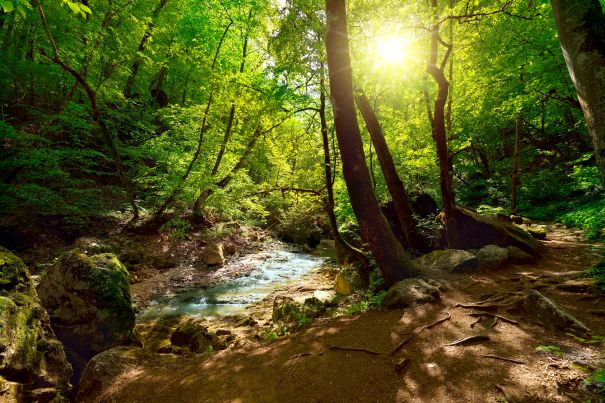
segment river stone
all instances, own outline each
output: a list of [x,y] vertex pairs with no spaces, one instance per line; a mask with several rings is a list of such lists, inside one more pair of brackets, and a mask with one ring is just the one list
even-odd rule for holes
[[225,262],[224,254],[223,249],[223,245],[219,243],[220,244],[211,245],[207,246],[202,249],[201,258],[204,263],[208,265],[217,265],[222,266]]
[[530,290],[524,299],[523,305],[525,310],[531,319],[543,325],[548,329],[584,335],[592,333],[584,324],[572,315],[565,309],[536,290]]
[[179,346],[188,346],[191,342],[195,335],[199,333],[206,334],[208,333],[208,328],[203,324],[193,319],[191,319],[181,324],[175,329],[170,338],[172,345]]
[[479,250],[475,255],[478,261],[478,267],[480,270],[489,271],[501,269],[505,265],[508,258],[509,253],[507,248],[500,247],[496,245],[487,245]]
[[450,249],[445,250],[437,250],[422,256],[414,261],[421,269],[440,270],[456,273],[470,272],[477,269],[479,262],[476,256],[469,252],[464,250]]
[[530,264],[535,262],[537,260],[533,256],[514,246],[507,247],[508,253],[508,260],[510,263],[521,264]]
[[396,283],[389,289],[382,302],[382,306],[388,309],[403,308],[413,306],[424,303],[431,303],[440,298],[439,290],[435,287],[420,279],[412,278],[400,281]]
[[60,396],[68,396],[71,389],[69,382],[72,372],[72,367],[67,361],[63,347],[56,337],[51,327],[48,315],[41,305],[27,269],[22,260],[5,248],[0,247],[0,401],[5,402],[48,402]]
[[353,293],[353,289],[351,281],[342,273],[338,273],[335,279],[335,283],[334,287],[337,294],[345,296],[351,295]]
[[96,354],[116,346],[137,343],[138,339],[134,331],[135,317],[130,296],[128,272],[114,254],[101,254],[88,256],[78,249],[65,252],[53,267],[48,270],[38,286],[38,291],[42,303],[50,315],[51,324],[57,336],[64,344],[68,358],[74,367],[74,374],[76,381],[83,369],[83,365]]

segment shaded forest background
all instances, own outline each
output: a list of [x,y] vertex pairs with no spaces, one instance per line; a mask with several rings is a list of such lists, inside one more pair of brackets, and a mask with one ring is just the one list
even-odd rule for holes
[[[126,221],[136,213],[145,218],[156,218],[164,231],[183,237],[192,225],[234,220],[275,228],[325,221],[326,187],[321,115],[327,92],[325,61],[325,14],[323,2],[314,0],[262,1],[125,0],[47,1],[0,0],[0,47],[2,70],[0,81],[0,245],[22,250],[42,241],[44,228],[54,228],[65,241],[72,241],[101,220]],[[605,202],[586,125],[562,55],[550,4],[546,1],[439,1],[439,16],[465,16],[442,20],[441,35],[454,46],[445,71],[451,85],[446,111],[446,126],[456,202],[489,214],[514,212],[536,220],[556,221],[584,230],[592,240],[605,237]],[[438,88],[426,71],[431,41],[429,30],[433,9],[423,2],[363,1],[349,2],[349,27],[355,87],[363,90],[379,120],[399,174],[412,198],[425,206],[429,196],[440,204],[439,173],[431,130],[431,110]],[[326,108],[336,219],[343,234],[352,240],[358,228],[349,202],[334,134],[332,112],[328,101]],[[363,132],[365,152],[377,197],[386,204],[390,197],[369,136]],[[395,33],[405,40],[406,56],[395,61],[379,57],[378,45]],[[512,178],[517,133],[519,187],[511,212]],[[429,233],[437,224],[430,214],[415,219]],[[42,9],[48,30],[41,21]]]

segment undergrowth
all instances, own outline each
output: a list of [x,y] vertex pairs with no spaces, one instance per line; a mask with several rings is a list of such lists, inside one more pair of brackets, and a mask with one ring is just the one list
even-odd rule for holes
[[603,260],[588,270],[587,273],[590,277],[595,278],[597,286],[601,292],[605,293],[605,258]]

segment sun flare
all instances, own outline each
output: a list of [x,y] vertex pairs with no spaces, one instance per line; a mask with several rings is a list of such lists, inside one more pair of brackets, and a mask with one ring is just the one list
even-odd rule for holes
[[409,39],[400,35],[390,35],[386,36],[377,37],[376,44],[377,53],[382,63],[395,64],[402,62],[408,55],[409,45]]

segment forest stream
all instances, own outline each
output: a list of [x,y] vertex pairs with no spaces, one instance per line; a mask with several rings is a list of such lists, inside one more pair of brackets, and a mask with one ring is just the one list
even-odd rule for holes
[[137,317],[137,321],[141,323],[167,316],[182,315],[197,317],[213,318],[244,314],[251,304],[259,301],[266,297],[272,292],[290,282],[299,280],[304,276],[317,271],[331,257],[335,254],[333,242],[322,242],[315,250],[308,252],[299,251],[282,243],[274,243],[270,250],[265,250],[243,256],[229,263],[222,270],[230,272],[233,267],[251,267],[251,270],[242,275],[225,279],[206,285],[194,286],[153,299],[149,303],[147,307],[143,308]]

